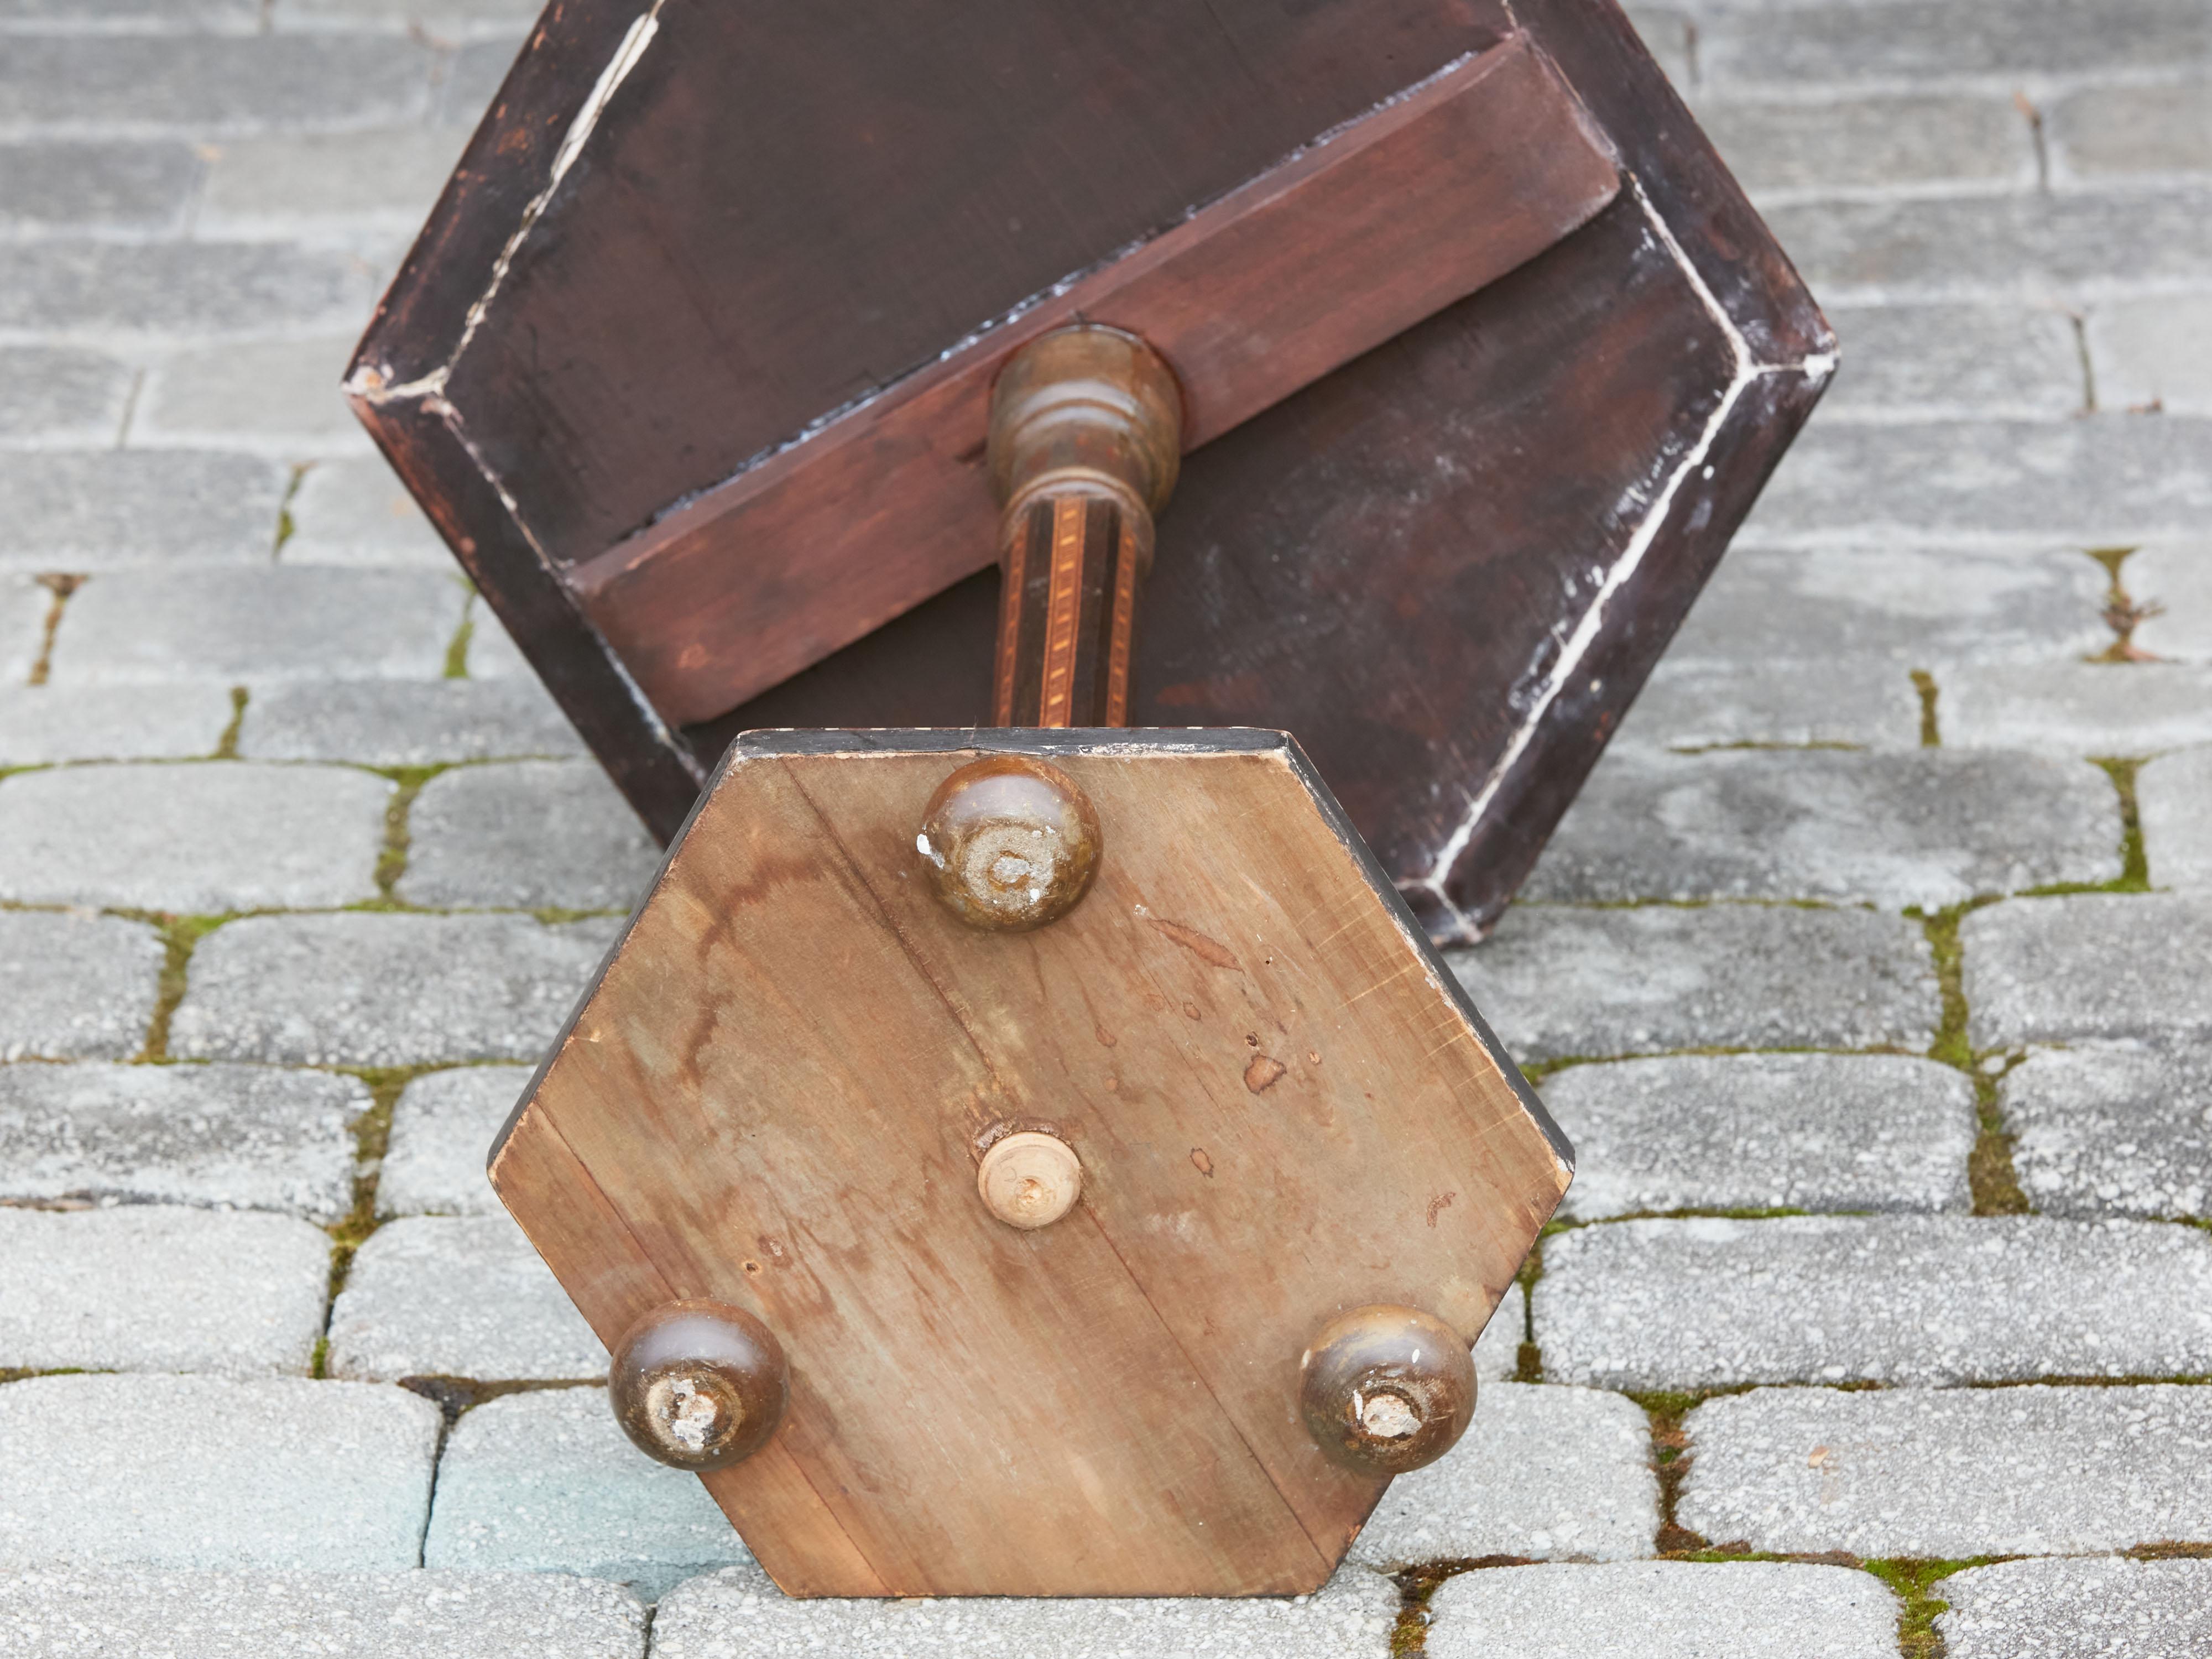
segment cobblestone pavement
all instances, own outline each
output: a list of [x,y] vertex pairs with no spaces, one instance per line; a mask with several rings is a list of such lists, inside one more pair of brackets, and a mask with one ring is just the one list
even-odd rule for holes
[[480,1152],[653,861],[652,848],[340,407],[341,360],[526,27],[535,0],[0,0],[0,1650],[13,1655],[441,1654],[726,1659],[819,1650],[854,1654],[1692,1655],[2206,1656],[2212,1638],[2212,9],[2201,0],[1696,0],[1638,20],[1832,311],[1844,369],[1496,937],[1455,963],[1583,1152],[1570,1204],[1481,1346],[1485,1399],[1462,1449],[1395,1488],[1331,1588],[1299,1603],[798,1604],[769,1587],[695,1485],[632,1455],[599,1401],[605,1356],[489,1194]]

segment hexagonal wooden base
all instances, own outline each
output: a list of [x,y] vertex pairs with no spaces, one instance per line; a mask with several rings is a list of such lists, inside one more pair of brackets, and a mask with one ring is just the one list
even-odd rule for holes
[[[789,1355],[792,1403],[767,1449],[706,1482],[776,1582],[795,1595],[1287,1593],[1318,1588],[1344,1554],[1384,1484],[1327,1462],[1299,1420],[1299,1354],[1325,1320],[1361,1304],[1409,1304],[1477,1335],[1567,1183],[1571,1152],[1293,744],[1273,732],[774,732],[740,738],[493,1154],[494,1184],[603,1339],[665,1299],[714,1297],[757,1313]],[[1046,756],[1090,794],[1105,838],[1096,885],[1070,915],[1030,934],[986,934],[961,924],[932,896],[914,845],[924,802],[949,772],[983,750]],[[976,1195],[976,1161],[1006,1125],[1059,1133],[1082,1158],[1085,1188],[1073,1212],[1033,1232],[994,1221]]]

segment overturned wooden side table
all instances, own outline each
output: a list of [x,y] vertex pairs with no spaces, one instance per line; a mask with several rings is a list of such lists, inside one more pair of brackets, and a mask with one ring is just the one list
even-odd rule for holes
[[1328,1579],[1391,1477],[1447,1453],[1479,1408],[1468,1352],[1566,1186],[1572,1154],[1434,948],[1479,934],[1507,901],[1822,384],[1833,346],[1812,302],[1618,15],[1601,0],[1348,0],[1105,9],[1038,0],[935,14],[564,0],[549,9],[362,344],[348,383],[364,419],[631,799],[671,842],[668,860],[492,1152],[494,1185],[609,1347],[615,1412],[644,1452],[699,1474],[775,1581],[793,1595],[1218,1595],[1308,1592]]

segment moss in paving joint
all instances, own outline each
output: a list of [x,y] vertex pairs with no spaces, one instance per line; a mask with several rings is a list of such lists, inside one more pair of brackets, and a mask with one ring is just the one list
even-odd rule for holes
[[2101,617],[2114,635],[2112,645],[2083,659],[2093,663],[2123,664],[2160,660],[2154,654],[2134,646],[2132,634],[2142,622],[2163,613],[2163,607],[2154,600],[2138,604],[2124,586],[2123,568],[2126,560],[2138,549],[2131,546],[2087,550],[2088,556],[2105,568],[2109,582]]
[[446,1429],[449,1432],[463,1415],[491,1400],[523,1393],[604,1387],[602,1379],[544,1380],[541,1379],[490,1381],[442,1375],[413,1375],[400,1378],[397,1385],[437,1404],[444,1418]]
[[383,1159],[387,1151],[393,1109],[404,1087],[416,1076],[443,1068],[429,1065],[391,1067],[348,1066],[335,1068],[362,1081],[370,1091],[371,1103],[349,1126],[356,1143],[352,1203],[346,1215],[325,1229],[331,1241],[324,1338],[316,1350],[311,1375],[325,1376],[329,1316],[345,1283],[356,1252],[378,1225],[375,1203]]
[[1933,1593],[1933,1587],[1942,1579],[1964,1570],[2018,1558],[2002,1556],[1988,1556],[1961,1559],[1890,1559],[1866,1560],[1860,1566],[1888,1587],[1899,1600],[1898,1644],[1902,1659],[1942,1659],[1945,1646],[1933,1623],[1936,1616],[1948,1610],[1949,1603]]
[[477,600],[472,589],[459,622],[445,654],[443,677],[448,679],[465,679],[469,678],[467,664],[469,649],[474,630],[473,611]]
[[249,696],[247,687],[240,685],[230,688],[231,718],[221,735],[212,757],[220,760],[234,760],[238,758],[238,743]]
[[450,767],[444,765],[368,768],[397,785],[386,809],[384,844],[374,875],[383,900],[392,906],[403,904],[393,890],[406,869],[411,840],[410,818],[414,803],[427,782]]
[[42,627],[39,652],[28,672],[27,684],[35,686],[46,684],[50,675],[52,653],[69,599],[89,577],[79,573],[49,572],[38,574],[34,580],[52,595]]
[[2143,1375],[2051,1374],[2014,1379],[1969,1381],[1950,1385],[1971,1390],[1992,1391],[2032,1387],[2096,1388],[2137,1388],[2149,1386],[2203,1387],[2212,1383],[2212,1373],[2185,1373],[2168,1375]]
[[1942,747],[1938,713],[1938,689],[1932,675],[1926,670],[1913,670],[1910,677],[1917,694],[1920,706],[1919,742],[1922,747],[1935,748]]
[[1516,1349],[1516,1363],[1513,1381],[1534,1383],[1543,1381],[1541,1355],[1534,1325],[1534,1301],[1535,1290],[1544,1273],[1543,1242],[1555,1230],[1565,1231],[1565,1224],[1548,1223],[1533,1243],[1515,1277],[1523,1293],[1523,1333]]
[[1389,1576],[1402,1596],[1400,1614],[1391,1638],[1390,1653],[1395,1657],[1425,1654],[1425,1636],[1431,1620],[1428,1606],[1437,1589],[1450,1579],[1473,1571],[1537,1565],[1535,1559],[1501,1555],[1435,1560],[1408,1567]]
[[291,507],[313,465],[307,462],[292,467],[287,486],[280,504],[276,532],[271,552],[272,562],[281,559],[283,550],[295,532],[296,524]]
[[142,1047],[135,1060],[140,1063],[167,1063],[171,1059],[167,1048],[171,1022],[187,989],[189,963],[198,945],[210,933],[243,914],[236,912],[207,915],[185,915],[113,908],[106,914],[151,925],[158,930],[164,949],[164,962],[158,978],[156,1000]]
[[2030,1213],[2033,1208],[2019,1183],[2012,1157],[2012,1139],[2003,1122],[1997,1094],[1997,1077],[1984,1071],[1968,1039],[1968,1011],[1963,990],[1963,963],[1960,923],[1966,915],[1996,901],[1986,896],[1931,913],[1914,908],[1905,914],[1922,922],[1937,969],[1942,1020],[1928,1056],[1963,1073],[1973,1085],[1977,1108],[1978,1135],[1969,1158],[1968,1173],[1974,1215]]
[[1710,1540],[1679,1524],[1676,1513],[1681,1485],[1692,1460],[1684,1421],[1688,1412],[1709,1395],[1701,1391],[1624,1391],[1647,1414],[1650,1446],[1650,1466],[1658,1482],[1661,1520],[1655,1536],[1655,1551],[1662,1557],[1672,1558],[1710,1547]]
[[113,1375],[117,1373],[78,1367],[46,1368],[14,1368],[0,1367],[0,1385],[23,1381],[40,1376],[84,1375]]
[[542,925],[556,926],[611,915],[627,915],[627,911],[600,908],[566,908],[559,907],[542,907],[530,910],[529,914]]
[[2104,890],[2118,892],[2141,892],[2151,890],[2136,789],[2137,776],[2143,760],[2140,757],[2106,757],[2092,760],[2112,779],[2118,798],[2122,817],[2122,874],[2117,881],[2108,884]]
[[2203,1559],[2212,1559],[2212,1543],[2166,1540],[2135,1546],[2119,1552],[2124,1558],[2137,1560]]

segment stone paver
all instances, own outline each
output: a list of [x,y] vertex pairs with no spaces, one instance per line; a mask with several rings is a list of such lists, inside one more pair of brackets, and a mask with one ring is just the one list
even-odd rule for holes
[[[270,15],[278,28],[331,27],[350,30],[380,27],[397,32],[420,27],[448,41],[478,35],[518,36],[536,21],[541,9],[534,0],[276,0]],[[510,40],[506,47],[511,58],[516,45]]]
[[159,688],[14,686],[0,689],[0,767],[76,761],[206,757],[215,751],[234,713],[230,690],[216,684],[201,684]]
[[295,340],[246,342],[179,353],[150,372],[130,431],[134,447],[231,447],[270,452],[294,460],[367,451],[370,441],[346,404],[338,385],[355,343],[352,335]]
[[629,908],[641,895],[660,862],[660,848],[596,762],[532,762],[457,769],[426,784],[410,812],[410,859],[396,890],[410,902],[441,907]]
[[2212,951],[2212,895],[2079,895],[2009,902],[1971,913],[1960,921],[1964,991],[1969,1007],[1968,1036],[1977,1048],[2089,1038],[2185,1036],[2212,1030],[2212,999],[2206,998],[2200,965]]
[[502,1569],[570,1573],[625,1582],[652,1600],[684,1578],[752,1559],[736,1532],[696,1478],[647,1458],[623,1435],[599,1387],[529,1390],[490,1400],[465,1413],[449,1435],[440,1462],[435,1498],[424,1546],[424,1565],[433,1568]]
[[2082,546],[2109,546],[2200,534],[2212,508],[2212,422],[2171,415],[2164,419],[2054,422],[1828,422],[1808,428],[1761,496],[1745,533],[1767,544],[1856,545],[1880,536],[1918,542],[1952,537],[1974,544],[2008,540],[2042,546],[2060,537]]
[[2153,881],[2161,887],[2202,890],[2212,889],[2212,744],[2158,757],[2142,768],[2136,777],[2139,817]]
[[1949,1576],[1935,1590],[1949,1606],[1935,1621],[1948,1659],[2183,1659],[2212,1650],[2212,1560],[2142,1560],[2105,1558],[2001,1563]]
[[1919,693],[1905,668],[1860,661],[1677,664],[1671,659],[1661,661],[1612,739],[1608,751],[1620,757],[1638,748],[1689,753],[1741,745],[1898,749],[1918,746],[1922,720]]
[[[2196,663],[2212,661],[2212,540],[2159,542],[2139,549],[2124,562],[2121,574],[2131,598],[2138,604],[2159,606],[2157,612],[2137,623],[2131,635],[2132,642],[2142,650],[2164,659]],[[2207,312],[2207,332],[2212,332],[2212,312]]]
[[2212,665],[2154,663],[2111,664],[2074,661],[2040,665],[1969,665],[1944,672],[1938,677],[1940,719],[1946,744],[2031,748],[2055,755],[2142,756],[2179,744],[2212,741]]
[[191,961],[189,988],[172,1022],[169,1050],[182,1058],[258,1060],[295,1064],[396,1066],[477,1060],[537,1060],[565,1018],[614,936],[613,918],[545,927],[526,917],[345,914],[249,918],[231,923],[203,939]]
[[1870,1575],[1840,1567],[1766,1563],[1636,1562],[1595,1566],[1541,1565],[1474,1571],[1448,1580],[1431,1598],[1425,1652],[1437,1659],[1642,1659],[1656,1655],[1717,1659],[1890,1659],[1896,1652],[1896,1603],[1887,1589]]
[[2036,1050],[2004,1077],[2001,1096],[2017,1180],[2033,1204],[2044,1214],[2080,1216],[2116,1215],[2212,1218],[2212,1072],[2196,1042],[2176,1044],[2089,1043],[2067,1049]]
[[2036,302],[2103,288],[2118,275],[2130,283],[2199,282],[2212,257],[2212,228],[2203,222],[2212,191],[2201,186],[2118,192],[2012,192],[1961,198],[1824,203],[1774,208],[1766,216],[1813,289],[1841,303],[1961,298],[2010,298]]
[[679,1584],[660,1603],[653,1625],[654,1659],[740,1659],[814,1650],[855,1659],[1097,1659],[1110,1655],[1264,1654],[1270,1659],[1387,1659],[1400,1601],[1395,1584],[1376,1574],[1348,1565],[1310,1597],[1229,1599],[965,1599],[796,1601],[782,1596],[755,1567],[732,1567]]
[[0,1066],[0,1199],[106,1199],[289,1212],[328,1225],[351,1209],[356,1148],[349,1124],[372,1103],[367,1087],[350,1077],[242,1066],[165,1066],[88,1063],[68,1066],[27,1064]]
[[0,574],[0,677],[12,688],[23,686],[41,653],[55,596],[41,584],[18,574]]
[[332,1376],[380,1382],[423,1375],[489,1381],[597,1379],[606,1375],[607,1352],[513,1220],[498,1217],[410,1217],[386,1223],[361,1247],[331,1315],[327,1368]]
[[296,679],[437,678],[468,596],[460,584],[441,572],[270,567],[262,568],[146,571],[125,580],[93,580],[72,597],[54,648],[51,679],[57,685],[210,680],[256,686]]
[[[64,444],[91,445],[112,444],[118,435],[136,374],[127,364],[100,352],[62,347],[22,346],[0,349],[0,441],[40,447]],[[9,165],[4,151],[0,151],[0,168]]]
[[2098,375],[2100,403],[2111,409],[2200,416],[2212,413],[2212,294],[2160,295],[2156,300],[2113,300],[2092,309],[2086,327],[2092,360]]
[[307,1372],[322,1331],[329,1268],[329,1239],[318,1228],[292,1217],[150,1206],[58,1212],[0,1207],[0,1370],[181,1370],[241,1376]]
[[374,872],[393,785],[381,777],[353,769],[214,763],[179,766],[87,765],[26,773],[0,781],[0,899],[33,903],[100,904],[176,913],[212,914],[253,908],[341,905],[378,897]]
[[30,1378],[0,1388],[0,1565],[71,1565],[107,1571],[139,1565],[199,1568],[392,1569],[414,1567],[428,1506],[441,1419],[431,1402],[398,1389],[299,1379],[240,1382],[210,1377],[73,1376]]
[[0,145],[0,173],[8,179],[8,190],[0,201],[0,225],[16,230],[127,232],[148,235],[177,232],[183,226],[188,198],[202,173],[202,162],[185,144],[173,142],[131,143],[34,140]]
[[1547,1378],[1630,1389],[1723,1387],[1749,1382],[1877,1381],[1901,1384],[2212,1374],[2212,1233],[2146,1221],[2078,1222],[2028,1217],[1895,1216],[1626,1221],[1589,1227],[1547,1239],[1533,1310]]
[[2054,1553],[2118,1548],[2164,1540],[2212,1541],[2212,1492],[2200,1477],[2212,1445],[2212,1387],[2057,1388],[2036,1386],[1999,1389],[1762,1389],[1699,1405],[1685,1420],[1693,1454],[1677,1510],[1680,1523],[1717,1542],[1743,1541],[1763,1552],[1844,1550],[1866,1557],[1966,1558],[1981,1554]]
[[459,158],[465,134],[447,128],[386,127],[349,131],[228,139],[216,147],[195,223],[198,234],[221,238],[292,234],[326,228],[350,231],[367,228],[409,236],[418,228]]
[[404,1571],[191,1571],[169,1568],[28,1568],[0,1580],[0,1647],[23,1659],[216,1659],[311,1651],[323,1659],[645,1659],[644,1613],[632,1596],[614,1584],[541,1575]]
[[288,128],[338,128],[417,119],[428,105],[430,50],[401,35],[368,40],[308,35],[128,33],[88,36],[15,34],[0,69],[0,130],[35,122],[48,131],[94,128],[105,131],[254,132],[280,124]]
[[0,246],[0,330],[165,337],[256,333],[272,329],[338,329],[360,318],[374,298],[375,270],[355,252],[283,243],[127,243],[44,240]]
[[1437,1464],[1394,1480],[1353,1546],[1352,1560],[1386,1570],[1423,1562],[1501,1555],[1539,1559],[1616,1560],[1650,1555],[1659,1522],[1657,1480],[1650,1468],[1650,1421],[1633,1402],[1616,1395],[1577,1389],[1497,1382],[1480,1389],[1474,1423],[1461,1443]]
[[144,924],[82,912],[0,911],[0,1060],[82,1058],[121,1059],[139,1050],[155,1006],[165,952],[158,933]]
[[1913,93],[1838,100],[1776,100],[1700,99],[1696,118],[1747,191],[1763,203],[1800,196],[1824,197],[1869,187],[1887,190],[1933,184],[2032,186],[2037,172],[2030,129],[2018,108],[2002,95]]
[[450,573],[454,568],[452,555],[380,456],[320,461],[307,472],[289,507],[295,528],[282,549],[282,561],[288,566],[317,564],[402,565]]
[[1522,907],[1509,911],[1488,942],[1449,958],[1484,1016],[1523,1062],[1570,1056],[1607,1056],[1697,1046],[1924,1048],[1934,1040],[1940,1005],[1931,954],[1922,930],[1905,919],[1861,911],[1732,905],[1602,909]]
[[2054,170],[2063,177],[2092,181],[2102,175],[2143,173],[2200,173],[2212,170],[2212,82],[2199,78],[2171,85],[2087,86],[2057,100],[2048,112],[2047,125]]
[[2063,417],[2081,412],[2087,398],[2080,350],[2071,319],[2057,307],[1999,304],[1932,304],[1911,306],[1838,307],[1830,316],[1843,346],[1843,365],[1823,406],[1829,417],[1860,416]]
[[1942,0],[1900,0],[1883,7],[1883,27],[1870,29],[1863,5],[1816,3],[1707,9],[1701,65],[1708,82],[1884,82],[1900,78],[2007,78],[2063,64],[2070,72],[2170,70],[2177,64],[2202,64],[2212,52],[2212,28],[2191,0],[2101,0],[2094,40],[2082,38],[2079,9],[2063,0],[2015,0],[2006,7],[2006,27],[1989,29],[1983,20]]
[[1531,901],[1604,902],[1634,899],[1806,898],[1938,908],[1978,895],[2063,882],[2104,883],[2122,874],[2120,805],[2108,778],[2092,765],[2019,754],[1917,750],[1892,753],[1735,751],[1687,757],[1612,756],[1595,770],[1554,833],[1522,895]]
[[531,1067],[501,1066],[459,1067],[417,1078],[408,1084],[394,1106],[387,1147],[377,1187],[376,1205],[380,1216],[420,1214],[500,1216],[505,1212],[485,1174],[489,1150],[532,1078]]
[[1576,1148],[1576,1173],[1559,1213],[1583,1218],[1681,1209],[1798,1208],[1810,1210],[1966,1211],[1972,1206],[1966,1170],[1978,1131],[1973,1085],[1959,1072],[1930,1060],[1904,1057],[1792,1054],[1669,1057],[1574,1066],[1543,1080],[1542,1098]]
[[[285,469],[273,459],[228,453],[102,451],[88,453],[0,453],[0,564],[26,570],[106,571],[150,564],[266,563],[288,479]],[[107,602],[144,614],[125,592]],[[101,586],[97,580],[78,592],[72,605],[88,599]],[[195,568],[185,581],[209,580],[210,573]],[[134,574],[130,588],[149,579]]]
[[374,766],[416,766],[518,757],[582,755],[586,747],[560,708],[534,679],[299,682],[256,693],[240,726],[239,753],[250,759],[342,760]]
[[[1918,546],[1907,543],[1792,548],[1739,544],[1731,548],[1668,649],[1661,668],[1715,665],[1742,670],[1774,665],[1784,673],[1818,665],[1906,678],[1912,668],[1937,669],[1954,662],[2061,660],[2104,649],[2112,637],[2099,617],[2108,581],[2106,571],[2076,548],[2039,547],[1994,552]],[[1917,700],[1911,740],[1917,742]]]

